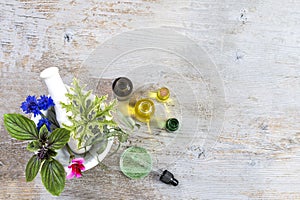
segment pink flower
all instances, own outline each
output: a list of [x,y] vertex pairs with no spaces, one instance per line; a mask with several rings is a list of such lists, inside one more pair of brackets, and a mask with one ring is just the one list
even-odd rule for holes
[[82,176],[82,171],[85,170],[85,166],[83,165],[84,161],[84,159],[82,158],[77,158],[73,159],[71,164],[68,166],[69,170],[66,177],[68,179],[72,179],[75,175],[77,179],[78,178]]

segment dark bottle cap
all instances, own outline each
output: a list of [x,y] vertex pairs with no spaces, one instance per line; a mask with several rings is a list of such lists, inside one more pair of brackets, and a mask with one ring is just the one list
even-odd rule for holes
[[115,79],[112,85],[112,89],[115,95],[117,96],[118,100],[124,100],[128,99],[131,94],[133,90],[133,85],[132,83],[128,78],[124,77],[120,77],[116,79]]
[[167,184],[172,184],[173,186],[177,186],[179,182],[177,179],[175,179],[173,174],[167,170],[166,169],[160,177],[160,181],[161,181]]
[[175,118],[171,118],[167,120],[166,123],[166,130],[170,132],[174,132],[174,131],[178,130],[179,126],[179,121]]

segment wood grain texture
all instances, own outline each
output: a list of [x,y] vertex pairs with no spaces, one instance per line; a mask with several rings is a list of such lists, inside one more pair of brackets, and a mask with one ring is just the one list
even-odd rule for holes
[[[164,27],[178,32],[192,39],[206,50],[215,63],[224,82],[224,89],[226,97],[226,112],[223,129],[218,141],[211,152],[202,152],[198,142],[194,141],[178,160],[175,165],[168,168],[180,179],[180,185],[175,188],[160,183],[155,175],[151,175],[144,180],[127,180],[116,167],[105,172],[99,167],[85,173],[85,178],[68,181],[60,199],[247,199],[300,199],[300,70],[299,66],[300,54],[300,2],[296,0],[279,1],[273,0],[216,0],[212,1],[194,0],[144,0],[130,0],[126,1],[104,0],[99,1],[87,0],[83,1],[33,0],[0,0],[0,115],[10,112],[19,112],[19,103],[29,94],[38,94],[46,89],[38,77],[41,70],[51,66],[59,67],[65,80],[69,81],[89,54],[100,44],[117,34],[138,28],[153,27]],[[43,187],[39,178],[34,182],[26,183],[24,172],[26,163],[31,154],[25,151],[27,143],[12,140],[4,129],[2,116],[0,122],[0,199],[53,199]],[[112,157],[105,160],[105,165],[118,166],[118,153]],[[178,157],[178,152],[168,152],[165,157]]]

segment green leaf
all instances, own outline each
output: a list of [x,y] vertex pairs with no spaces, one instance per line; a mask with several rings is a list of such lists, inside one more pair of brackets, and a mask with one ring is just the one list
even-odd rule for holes
[[70,135],[70,131],[64,128],[58,128],[57,130],[56,128],[48,138],[48,140],[49,148],[57,150],[60,149],[65,146],[65,144],[69,141]]
[[32,152],[37,152],[41,147],[40,143],[36,140],[35,140],[31,142],[27,145],[27,150],[31,151]]
[[109,132],[111,133],[107,134],[108,139],[110,137],[117,137],[119,142],[123,143],[127,141],[128,137],[128,134],[119,130],[115,130],[117,131]]
[[51,160],[45,160],[45,161],[42,166],[41,173],[41,175],[42,181],[45,187],[52,195],[59,196],[60,194],[64,189],[66,178],[66,176],[64,168],[58,161],[54,159],[49,159]]
[[[84,91],[85,86],[80,86],[78,81],[75,78],[73,81],[72,87],[70,87],[68,93],[66,94],[69,104],[61,103],[62,107],[66,109],[66,111],[73,113],[68,118],[72,124],[71,126],[63,126],[70,131],[72,137],[78,141],[78,148],[84,148],[90,144],[94,144],[99,142],[94,140],[98,135],[102,136],[102,133],[107,139],[106,135],[109,134],[103,130],[105,126],[113,127],[117,127],[119,125],[113,119],[112,113],[115,109],[117,101],[115,100],[106,103],[108,96],[106,95],[102,96],[92,95],[92,91]],[[127,139],[122,137],[117,137],[124,141]],[[133,129],[135,127],[130,125],[129,129]]]
[[55,110],[53,105],[51,108],[47,110],[47,119],[50,121],[51,125],[50,127],[52,131],[53,131],[58,128],[60,127],[58,122],[56,118],[56,115]]
[[55,157],[57,154],[57,152],[53,151],[55,150],[49,149],[47,151],[47,156],[48,158],[53,157]]
[[128,138],[128,135],[126,134],[122,134],[122,133],[118,135],[118,140],[122,143],[126,142]]
[[25,172],[26,177],[26,181],[28,182],[33,180],[36,176],[39,171],[41,164],[42,160],[37,157],[39,156],[35,155],[31,157],[27,164]]
[[106,140],[108,139],[104,136],[97,135],[93,137],[91,137],[86,141],[84,146],[83,148],[87,147],[88,146],[102,143]]
[[38,139],[38,132],[35,124],[34,121],[31,120],[22,115],[18,114],[5,114],[4,117],[4,124],[6,129],[13,138],[20,140],[34,140]]
[[45,124],[40,128],[39,133],[39,139],[44,142],[46,142],[47,138],[48,138],[49,132],[46,125]]

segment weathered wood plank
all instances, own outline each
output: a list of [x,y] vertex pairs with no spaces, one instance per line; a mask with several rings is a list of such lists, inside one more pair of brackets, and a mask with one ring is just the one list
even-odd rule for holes
[[[0,0],[0,115],[10,112],[19,112],[19,103],[29,94],[39,94],[47,89],[38,78],[39,72],[46,67],[55,66],[60,67],[65,80],[69,82],[82,63],[95,48],[106,40],[117,34],[138,28],[153,27],[165,27],[179,32],[192,39],[206,50],[215,63],[224,82],[224,89],[226,96],[226,112],[223,130],[218,141],[211,152],[202,152],[199,141],[194,141],[185,152],[166,152],[165,158],[177,158],[179,154],[183,153],[174,166],[168,167],[179,179],[180,185],[176,188],[161,184],[153,174],[144,180],[136,181],[126,179],[118,169],[118,153],[104,162],[113,167],[104,173],[99,167],[85,173],[85,178],[69,181],[61,199],[99,199],[261,199],[300,199],[300,74],[299,62],[300,48],[300,2],[295,0],[281,1],[236,0],[208,1],[198,0],[154,1],[131,0],[125,1],[105,0],[99,1],[79,1],[35,0],[10,1]],[[30,156],[25,150],[27,144],[10,139],[3,126],[3,119],[0,117],[0,199],[49,199],[53,198],[44,189],[39,179],[31,183],[26,183],[24,173],[25,165]]]

